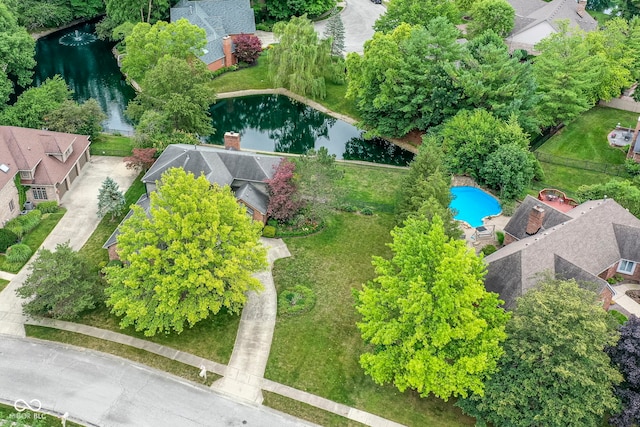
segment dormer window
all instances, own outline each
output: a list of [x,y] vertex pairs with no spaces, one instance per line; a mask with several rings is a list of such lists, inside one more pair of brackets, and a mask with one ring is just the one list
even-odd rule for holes
[[33,179],[33,175],[31,171],[20,171],[20,178],[24,180],[31,180]]
[[624,259],[620,261],[618,265],[617,272],[628,275],[632,275],[634,271],[636,262],[625,260]]

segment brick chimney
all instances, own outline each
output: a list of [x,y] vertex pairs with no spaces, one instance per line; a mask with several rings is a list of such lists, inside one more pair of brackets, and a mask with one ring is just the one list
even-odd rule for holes
[[235,58],[232,52],[232,39],[230,36],[226,36],[224,37],[223,38],[223,50],[225,59],[224,60],[224,67],[228,67],[234,64],[235,62]]
[[537,205],[532,208],[530,212],[525,232],[529,235],[534,235],[539,231],[542,226],[545,211],[541,206]]
[[224,148],[227,150],[232,150],[239,151],[241,150],[240,135],[239,133],[233,132],[226,132],[224,135]]
[[586,7],[587,3],[587,0],[577,0],[577,4],[576,13],[582,18],[584,18],[586,13],[585,12]]

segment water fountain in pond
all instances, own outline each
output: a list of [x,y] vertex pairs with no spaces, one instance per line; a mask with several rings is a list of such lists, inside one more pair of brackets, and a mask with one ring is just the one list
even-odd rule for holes
[[69,33],[63,36],[59,39],[59,43],[66,46],[80,46],[88,44],[93,42],[96,40],[96,36],[93,34],[82,32],[76,29],[73,33]]

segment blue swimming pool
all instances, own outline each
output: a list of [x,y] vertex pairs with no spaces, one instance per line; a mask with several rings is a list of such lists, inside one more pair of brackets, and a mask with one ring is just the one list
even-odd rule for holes
[[483,218],[489,216],[497,215],[501,213],[501,208],[497,199],[491,195],[477,188],[468,186],[462,186],[458,187],[452,187],[451,191],[453,199],[449,207],[456,211],[455,219],[467,222],[471,227],[477,227],[483,224]]

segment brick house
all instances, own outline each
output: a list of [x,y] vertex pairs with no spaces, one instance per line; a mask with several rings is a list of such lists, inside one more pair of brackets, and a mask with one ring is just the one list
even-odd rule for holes
[[[263,155],[250,152],[240,151],[240,134],[228,132],[225,135],[225,149],[207,146],[199,146],[179,144],[169,145],[163,152],[141,180],[145,184],[146,192],[137,202],[145,211],[149,210],[149,194],[156,190],[156,184],[160,179],[163,173],[170,168],[179,167],[197,176],[204,175],[210,183],[222,186],[228,185],[234,193],[238,202],[246,207],[247,213],[255,221],[266,223],[267,219],[267,208],[269,200],[267,185],[264,181],[273,177],[276,168],[282,159],[281,157]],[[117,250],[116,246],[118,230],[116,230],[102,247],[109,251],[110,259],[117,259]],[[130,216],[131,212],[123,219],[125,220]]]
[[3,223],[17,216],[23,208],[19,204],[18,190],[16,183],[17,178],[22,185],[27,187],[26,199],[35,205],[44,201],[57,201],[58,203],[80,173],[83,167],[90,158],[89,149],[90,141],[88,136],[9,126],[0,126],[0,221]]
[[613,291],[606,280],[617,274],[628,280],[640,281],[640,220],[611,199],[587,201],[565,213],[528,195],[504,229],[506,246],[485,258],[488,271],[484,281],[487,290],[498,293],[508,309],[514,308],[515,300],[536,285],[541,273],[548,272],[566,279],[594,283],[606,309],[610,306]]
[[192,24],[205,30],[207,42],[204,55],[199,58],[207,65],[209,70],[213,71],[236,64],[234,40],[239,34],[255,34],[256,30],[254,13],[249,0],[205,0],[195,1],[181,0],[170,10],[170,19],[172,23],[182,18],[186,19]]

